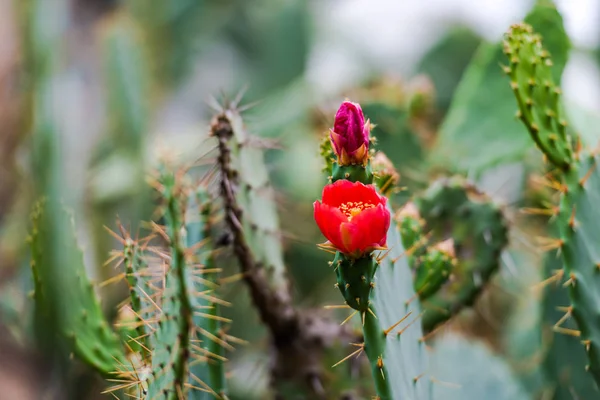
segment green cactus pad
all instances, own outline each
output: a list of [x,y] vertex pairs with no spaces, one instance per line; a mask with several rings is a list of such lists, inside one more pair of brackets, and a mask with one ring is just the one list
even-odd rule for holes
[[377,393],[382,400],[401,399],[417,399],[422,400],[431,399],[432,384],[429,375],[429,366],[428,355],[423,338],[423,332],[419,319],[421,315],[420,302],[413,288],[411,273],[400,238],[399,228],[393,221],[387,234],[390,253],[380,261],[375,277],[375,286],[370,292],[370,312],[364,313],[364,327],[365,351],[370,361],[373,377],[376,383]]
[[[441,274],[451,268],[452,272],[449,282],[441,286],[434,294],[425,287],[417,289],[425,291],[427,295],[422,307],[427,311],[423,318],[423,325],[426,332],[431,330],[457,313],[463,308],[473,303],[500,264],[500,255],[508,241],[506,224],[501,209],[486,196],[479,192],[464,179],[460,177],[436,180],[420,197],[414,200],[425,223],[424,232],[430,235],[429,244],[452,238],[457,261],[454,266],[448,266],[438,269]],[[437,279],[434,286],[439,287],[441,279]],[[420,256],[421,263],[428,259]],[[450,257],[446,262],[454,263]]]
[[112,330],[103,313],[92,284],[87,277],[82,253],[77,244],[72,218],[61,205],[49,200],[42,200],[36,204],[32,215],[33,227],[30,239],[32,254],[32,268],[35,286],[35,295],[36,331],[43,335],[42,342],[53,347],[67,349],[106,377],[112,377],[125,360],[125,355],[117,337]]
[[282,244],[279,229],[279,220],[277,212],[277,206],[274,196],[274,192],[269,180],[269,174],[264,159],[264,152],[257,137],[253,137],[247,130],[239,113],[234,110],[227,110],[226,115],[230,122],[233,131],[231,151],[232,168],[237,172],[239,187],[236,196],[243,213],[243,222],[245,236],[252,251],[258,262],[265,266],[271,283],[274,288],[287,288],[288,282],[286,278]]
[[496,355],[483,343],[474,341],[470,338],[462,337],[454,333],[450,333],[437,340],[431,358],[432,372],[438,381],[433,387],[433,398],[443,400],[469,400],[473,399],[498,400],[526,400],[534,398],[523,389],[517,379],[517,374],[511,370],[505,361]]
[[[553,393],[553,399],[559,400],[574,398],[587,399],[598,398],[600,393],[594,380],[590,374],[583,372],[583,368],[587,362],[585,347],[581,345],[580,338],[559,332],[552,332],[545,355],[542,365],[546,383],[544,388],[545,392]],[[563,287],[564,279],[550,283],[544,288],[543,301],[543,328],[551,333],[554,325],[564,316],[564,308],[569,306],[570,302],[568,289]],[[558,254],[554,251],[546,256],[544,271],[546,277],[550,277],[562,269],[563,264]],[[559,328],[577,330],[574,318],[569,318],[561,324]]]
[[597,242],[600,237],[600,215],[598,207],[600,203],[600,157],[596,155],[588,155],[578,154],[579,160],[563,175],[566,187],[560,202],[560,208],[557,220],[562,258],[564,263],[564,274],[571,300],[570,312],[576,321],[580,331],[580,341],[586,350],[589,361],[589,370],[600,385],[600,247]]
[[549,53],[542,47],[541,36],[533,33],[531,26],[524,24],[518,24],[512,26],[504,41],[504,52],[509,60],[509,64],[504,67],[504,72],[512,79],[510,83],[516,97],[519,108],[518,116],[523,122],[529,131],[532,138],[547,157],[551,163],[562,169],[568,169],[573,157],[572,146],[567,129],[567,125],[561,103],[561,89],[555,84],[552,74],[552,63]]
[[[569,287],[570,305],[566,312],[567,317],[572,316],[577,324],[578,329],[571,328],[562,330],[578,337],[585,349],[589,362],[588,368],[598,385],[600,381],[600,327],[598,309],[600,301],[600,248],[595,244],[600,235],[598,207],[600,188],[600,157],[592,152],[579,150],[575,153],[571,153],[571,145],[577,138],[565,129],[567,122],[560,120],[556,123],[554,116],[559,117],[560,105],[557,99],[545,97],[538,93],[538,98],[534,97],[530,107],[530,115],[547,115],[544,127],[548,132],[552,127],[558,129],[558,133],[550,132],[554,135],[543,138],[541,124],[539,131],[529,129],[530,134],[540,149],[552,163],[561,169],[561,182],[556,182],[561,192],[559,211],[555,221],[559,236],[552,245],[560,250],[562,256],[565,285]],[[522,79],[526,71],[534,82],[542,81],[556,93],[561,91],[550,82],[549,56],[542,47],[540,38],[528,25],[514,25],[507,35],[506,45],[510,56],[515,60],[521,75],[517,71],[517,78]],[[542,57],[545,63],[532,69],[531,60],[541,61]],[[521,107],[522,102],[520,88],[514,92]],[[528,117],[522,120],[527,125],[533,123]]]

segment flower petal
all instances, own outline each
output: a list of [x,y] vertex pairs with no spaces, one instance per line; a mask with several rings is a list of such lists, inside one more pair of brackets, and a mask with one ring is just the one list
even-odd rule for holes
[[390,224],[391,219],[389,210],[385,206],[380,204],[377,207],[364,210],[353,218],[351,222],[359,228],[357,228],[362,234],[360,238],[360,242],[355,243],[358,250],[364,251],[377,246],[385,246],[387,239],[387,234]]
[[314,208],[314,217],[316,222],[325,238],[331,242],[337,248],[344,245],[340,237],[340,224],[347,221],[349,219],[337,208],[328,206],[317,201],[313,204]]
[[339,250],[345,253],[352,253],[359,249],[359,246],[361,241],[362,233],[357,225],[351,222],[347,222],[340,225],[340,236],[344,247],[338,247]]
[[336,155],[340,155],[343,148],[345,146],[346,140],[344,137],[338,134],[331,129],[330,130],[330,140],[332,144],[333,149]]
[[332,206],[338,207],[342,204],[348,202],[360,202],[372,204],[374,205],[381,204],[385,205],[387,200],[384,196],[379,195],[373,185],[365,185],[360,182],[353,183],[347,180],[343,179],[335,182],[324,187],[322,195],[322,199],[323,203]]

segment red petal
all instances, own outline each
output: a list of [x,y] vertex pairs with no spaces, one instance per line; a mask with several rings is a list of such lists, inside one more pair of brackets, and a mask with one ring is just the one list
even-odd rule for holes
[[313,204],[314,208],[314,218],[322,233],[326,238],[328,240],[337,248],[343,247],[343,243],[340,237],[340,224],[347,221],[347,217],[336,207],[331,207],[326,204],[322,204],[317,201]]
[[347,222],[340,225],[340,236],[342,241],[343,247],[338,247],[339,250],[345,253],[352,253],[360,249],[361,240],[363,236],[362,233],[357,225],[351,222]]
[[348,202],[362,202],[376,205],[381,204],[385,205],[387,200],[386,198],[378,194],[374,186],[372,185],[365,185],[360,182],[353,183],[347,180],[338,180],[332,184],[326,185],[323,190],[322,197],[323,203],[331,206],[338,207],[342,204]]
[[357,243],[358,249],[362,251],[372,247],[381,246],[385,245],[387,238],[387,232],[389,228],[391,219],[389,210],[385,206],[380,204],[377,207],[364,210],[353,218],[351,223],[356,225],[361,233],[360,242]]

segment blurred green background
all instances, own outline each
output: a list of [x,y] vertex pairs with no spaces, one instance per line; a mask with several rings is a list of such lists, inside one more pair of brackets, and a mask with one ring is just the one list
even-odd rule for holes
[[[63,200],[75,211],[79,241],[84,249],[89,276],[100,283],[112,273],[103,265],[115,244],[102,225],[114,228],[116,216],[134,230],[141,220],[149,219],[153,209],[152,200],[144,195],[144,176],[164,154],[180,163],[193,162],[212,150],[205,142],[215,99],[232,98],[245,89],[242,105],[252,106],[244,114],[251,133],[272,139],[282,148],[267,153],[280,204],[286,254],[298,303],[309,307],[339,300],[326,265],[328,254],[317,251],[314,244],[322,240],[312,220],[312,203],[319,195],[324,180],[318,150],[319,140],[332,124],[336,108],[345,97],[363,103],[365,113],[377,126],[374,132],[381,147],[398,167],[408,191],[397,196],[399,204],[412,189],[424,187],[432,170],[421,167],[434,147],[437,134],[464,71],[482,40],[496,42],[511,23],[521,20],[531,6],[530,1],[512,0],[361,1],[321,0],[128,0],[0,0],[0,355],[0,398],[36,399],[48,372],[40,367],[28,341],[28,294],[31,290],[26,239],[31,206],[45,174],[61,175]],[[563,77],[565,96],[584,116],[600,112],[600,4],[594,0],[566,0],[557,2],[574,47]],[[267,385],[268,361],[265,332],[239,283],[229,286],[226,298],[239,305],[232,311],[233,333],[257,345],[240,349],[232,363],[232,392],[241,387],[261,398]],[[45,160],[45,149],[32,146],[32,131],[55,130],[60,138],[58,159]],[[506,170],[488,172],[482,181],[487,190],[509,203],[514,200],[504,184]],[[107,312],[121,300],[122,288],[107,287],[101,290]],[[440,169],[477,174],[476,167],[457,163]],[[446,147],[436,153],[452,157]]]

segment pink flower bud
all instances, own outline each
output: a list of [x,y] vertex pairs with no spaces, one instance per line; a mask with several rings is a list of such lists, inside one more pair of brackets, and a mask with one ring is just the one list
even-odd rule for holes
[[341,104],[335,116],[334,128],[330,130],[330,138],[334,151],[338,158],[338,165],[344,165],[359,164],[366,165],[368,160],[370,124],[369,120],[365,121],[363,113],[359,104],[347,101]]

